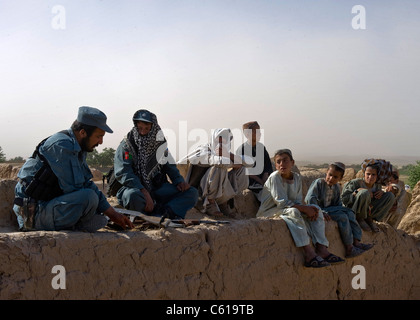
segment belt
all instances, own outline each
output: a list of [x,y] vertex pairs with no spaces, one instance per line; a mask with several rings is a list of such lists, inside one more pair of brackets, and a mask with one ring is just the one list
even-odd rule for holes
[[[15,197],[14,202],[13,200],[13,204],[17,205],[21,207],[25,206],[24,205],[24,200],[26,199],[19,197]],[[37,203],[37,200],[30,198],[26,198],[27,202],[26,201],[27,205],[29,203]]]

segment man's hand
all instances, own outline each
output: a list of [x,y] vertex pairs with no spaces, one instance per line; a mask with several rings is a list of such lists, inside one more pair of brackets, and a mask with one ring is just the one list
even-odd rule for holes
[[315,206],[307,205],[295,205],[294,207],[298,209],[301,213],[305,214],[309,219],[309,220],[313,221],[317,220],[319,214],[319,210]]
[[109,217],[111,221],[123,228],[125,230],[126,228],[130,229],[134,228],[134,224],[132,223],[128,217],[115,211],[115,209],[111,206],[104,212],[103,213]]
[[377,191],[373,194],[373,196],[375,199],[379,199],[383,196],[384,192],[381,190]]
[[145,197],[146,201],[146,204],[144,210],[146,212],[152,212],[154,208],[154,203],[152,198],[150,194],[145,187],[141,191]]
[[317,220],[319,214],[319,210],[316,207],[312,206],[305,206],[306,208],[305,213],[310,220],[313,221]]
[[331,221],[332,219],[328,213],[323,211],[324,220],[327,221]]
[[190,185],[186,182],[184,181],[182,182],[177,185],[177,189],[182,192],[183,192],[189,189],[190,187]]

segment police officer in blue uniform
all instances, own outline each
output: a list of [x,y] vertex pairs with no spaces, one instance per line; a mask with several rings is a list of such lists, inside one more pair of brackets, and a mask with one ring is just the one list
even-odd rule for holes
[[154,113],[144,109],[139,109],[132,118],[134,126],[117,148],[114,161],[115,176],[122,186],[117,193],[118,202],[127,209],[141,211],[147,214],[171,218],[184,218],[188,210],[196,204],[198,197],[198,191],[187,183],[179,172],[174,160],[169,152],[165,138]]
[[77,120],[73,122],[71,128],[54,134],[41,143],[33,155],[24,164],[18,174],[19,181],[15,189],[15,204],[13,209],[17,216],[19,226],[22,231],[35,230],[79,230],[94,232],[107,224],[108,220],[105,216],[124,229],[134,227],[130,220],[125,216],[117,212],[108,202],[106,198],[91,179],[93,176],[86,162],[87,152],[92,152],[98,145],[103,143],[103,138],[106,132],[111,133],[113,132],[106,123],[107,117],[102,111],[92,107],[82,106],[78,112]]

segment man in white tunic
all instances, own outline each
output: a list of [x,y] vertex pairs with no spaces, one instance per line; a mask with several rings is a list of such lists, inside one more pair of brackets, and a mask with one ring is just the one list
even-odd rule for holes
[[204,210],[206,214],[217,216],[230,215],[230,207],[227,202],[248,187],[249,180],[246,174],[244,166],[251,166],[254,164],[252,158],[245,156],[241,157],[231,152],[231,144],[233,137],[231,130],[228,128],[220,128],[213,131],[211,143],[200,146],[177,163],[189,163],[189,167],[186,179],[189,182],[194,165],[206,168],[204,175],[201,177],[199,185],[199,194],[203,202]]

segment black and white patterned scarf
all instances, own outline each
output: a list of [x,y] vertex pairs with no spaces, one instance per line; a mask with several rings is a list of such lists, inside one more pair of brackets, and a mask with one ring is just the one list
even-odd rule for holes
[[167,144],[163,132],[157,122],[156,115],[152,114],[152,126],[150,131],[147,135],[143,136],[140,135],[136,126],[135,125],[128,135],[131,141],[134,141],[137,155],[134,168],[135,172],[141,179],[143,184],[149,192],[153,188],[152,181],[153,177],[161,170],[160,161],[165,155],[167,148]]

